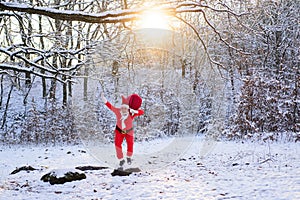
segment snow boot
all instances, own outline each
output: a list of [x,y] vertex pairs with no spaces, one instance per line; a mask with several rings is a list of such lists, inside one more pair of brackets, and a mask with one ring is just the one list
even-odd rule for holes
[[132,161],[133,160],[129,157],[127,157],[127,161],[128,165],[131,165]]
[[125,164],[125,160],[123,158],[119,163],[120,168],[121,167]]

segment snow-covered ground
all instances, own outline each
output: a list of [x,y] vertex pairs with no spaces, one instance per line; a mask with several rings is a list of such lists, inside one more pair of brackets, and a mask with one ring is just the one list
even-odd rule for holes
[[[41,200],[62,199],[168,199],[289,199],[300,199],[300,143],[280,143],[236,142],[222,141],[218,142],[206,141],[203,137],[194,138],[194,142],[186,152],[168,165],[157,168],[154,161],[152,170],[149,166],[146,170],[126,176],[111,176],[112,168],[96,171],[85,171],[87,178],[83,180],[66,183],[62,185],[51,185],[40,180],[43,175],[53,170],[73,169],[78,166],[90,165],[95,166],[104,166],[104,164],[89,153],[89,147],[82,145],[73,146],[53,147],[0,146],[0,200],[15,199],[37,199]],[[13,170],[24,165],[28,165],[41,170],[28,172],[22,171],[13,175],[9,175]],[[143,144],[143,148],[147,147],[151,148],[151,142]],[[171,142],[166,139],[166,143]],[[160,157],[165,156],[160,153]]]

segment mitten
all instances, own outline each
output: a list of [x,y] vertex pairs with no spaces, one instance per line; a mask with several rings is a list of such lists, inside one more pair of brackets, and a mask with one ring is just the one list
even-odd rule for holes
[[107,103],[107,99],[105,98],[103,93],[101,93],[101,97],[103,102],[106,104]]

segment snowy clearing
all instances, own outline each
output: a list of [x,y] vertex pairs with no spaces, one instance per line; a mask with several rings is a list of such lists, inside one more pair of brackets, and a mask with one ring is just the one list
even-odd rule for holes
[[[112,168],[85,172],[87,179],[66,183],[62,185],[51,185],[40,180],[43,175],[53,170],[62,171],[66,169],[74,169],[78,166],[90,165],[97,166],[105,166],[101,162],[96,160],[94,156],[90,155],[83,145],[58,147],[50,147],[0,146],[0,162],[0,199],[41,199],[128,199],[273,199],[300,199],[300,145],[296,143],[266,143],[250,142],[242,143],[223,141],[209,143],[202,138],[195,138],[195,142],[181,157],[167,166],[152,170],[146,170],[126,176],[111,176]],[[25,165],[29,165],[39,170],[27,172],[23,171],[16,174],[9,175],[14,170]]]

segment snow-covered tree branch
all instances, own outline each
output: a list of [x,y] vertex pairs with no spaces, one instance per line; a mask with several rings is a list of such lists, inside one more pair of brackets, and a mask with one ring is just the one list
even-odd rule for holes
[[0,8],[4,10],[23,12],[31,14],[43,15],[54,19],[61,20],[76,21],[80,21],[90,23],[113,23],[131,21],[137,18],[134,16],[142,11],[140,10],[125,10],[117,12],[118,11],[107,11],[97,14],[88,13],[80,11],[62,10],[57,9],[53,8],[34,6],[29,5],[25,4],[6,2],[0,2]]
[[170,14],[174,15],[182,13],[195,12],[203,12],[203,8],[209,9],[215,12],[225,12],[229,13],[233,15],[239,15],[228,9],[216,9],[209,6],[200,2],[199,3],[195,2],[187,1],[186,2],[182,2],[175,5],[171,5],[175,2],[164,2],[163,4],[153,5],[149,8],[126,9],[113,11],[106,11],[99,13],[89,13],[78,10],[79,11],[71,10],[60,10],[55,8],[51,8],[26,4],[22,3],[10,2],[0,2],[0,8],[3,10],[23,12],[25,13],[42,15],[56,19],[61,20],[76,21],[80,21],[90,23],[111,23],[126,22],[135,20],[145,11],[149,9],[154,8],[159,9]]

